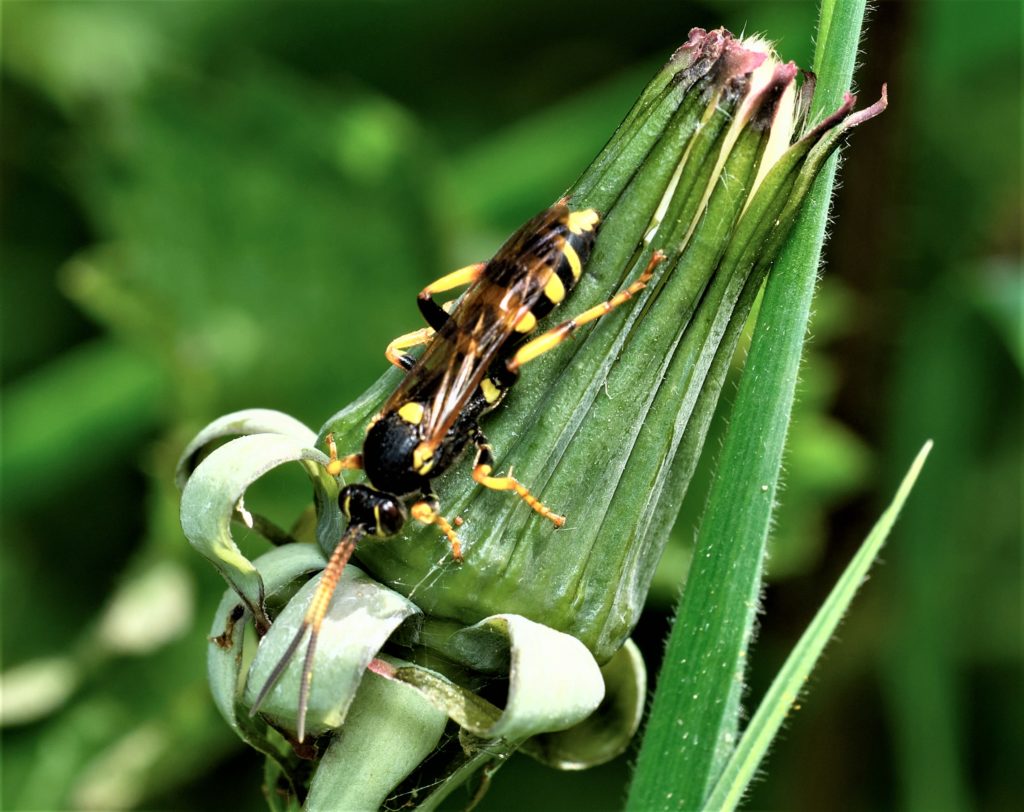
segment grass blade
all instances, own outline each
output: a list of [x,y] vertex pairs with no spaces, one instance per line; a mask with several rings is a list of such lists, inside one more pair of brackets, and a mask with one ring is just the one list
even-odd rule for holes
[[889,534],[933,446],[930,440],[918,454],[901,484],[892,502],[879,519],[782,667],[755,713],[704,806],[716,810],[731,810],[736,807],[784,720],[790,707],[796,700],[825,646],[831,638]]

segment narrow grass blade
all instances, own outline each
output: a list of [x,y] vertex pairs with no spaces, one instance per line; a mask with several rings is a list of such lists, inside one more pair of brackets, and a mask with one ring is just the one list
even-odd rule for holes
[[900,486],[893,501],[879,519],[851,562],[782,667],[762,701],[704,805],[707,809],[732,810],[737,806],[782,724],[826,645],[831,638],[889,534],[933,446],[930,440],[918,454]]

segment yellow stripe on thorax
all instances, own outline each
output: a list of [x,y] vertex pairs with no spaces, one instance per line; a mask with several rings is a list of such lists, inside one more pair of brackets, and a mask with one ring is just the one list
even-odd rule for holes
[[434,456],[433,449],[429,447],[426,443],[420,443],[413,452],[412,462],[414,471],[423,477],[433,468],[434,462]]
[[486,402],[489,404],[494,404],[501,398],[501,391],[490,378],[484,378],[481,384],[481,389]]
[[415,425],[419,425],[422,420],[424,412],[424,408],[421,403],[413,401],[405,404],[398,409],[398,415],[406,422]]

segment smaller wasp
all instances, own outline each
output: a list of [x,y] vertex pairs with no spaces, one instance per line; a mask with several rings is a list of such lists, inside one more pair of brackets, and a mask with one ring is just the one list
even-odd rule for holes
[[[451,523],[442,515],[430,482],[450,468],[471,444],[477,449],[472,476],[484,488],[513,491],[539,514],[560,528],[565,522],[511,475],[493,476],[493,451],[478,423],[481,416],[497,407],[518,378],[521,366],[559,345],[579,328],[628,301],[646,286],[663,255],[657,251],[642,275],[614,297],[531,339],[539,321],[564,301],[576,285],[593,246],[600,217],[594,209],[571,211],[563,199],[522,226],[489,262],[471,265],[446,275],[420,291],[418,305],[429,326],[394,339],[385,356],[407,374],[368,426],[361,452],[339,458],[332,436],[327,438],[330,460],[327,469],[334,476],[347,469],[364,469],[368,483],[347,485],[339,492],[339,505],[349,524],[325,568],[302,625],[263,686],[250,712],[255,714],[309,630],[300,688],[297,739],[303,741],[314,654],[319,630],[341,572],[362,536],[390,537],[399,533],[409,518],[438,527],[449,540],[454,558],[461,561],[463,547]],[[436,304],[433,295],[468,285],[468,290],[455,306]],[[419,359],[400,351],[421,344],[427,345]]]

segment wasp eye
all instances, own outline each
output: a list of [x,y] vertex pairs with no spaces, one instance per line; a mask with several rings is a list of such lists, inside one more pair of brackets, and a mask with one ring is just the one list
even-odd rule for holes
[[397,500],[389,497],[381,500],[377,517],[377,527],[378,535],[389,536],[397,534],[405,524],[407,517],[407,513],[403,504]]
[[368,533],[381,537],[393,536],[400,531],[409,516],[403,503],[396,496],[359,484],[345,486],[339,493],[339,506],[351,525],[361,525]]

